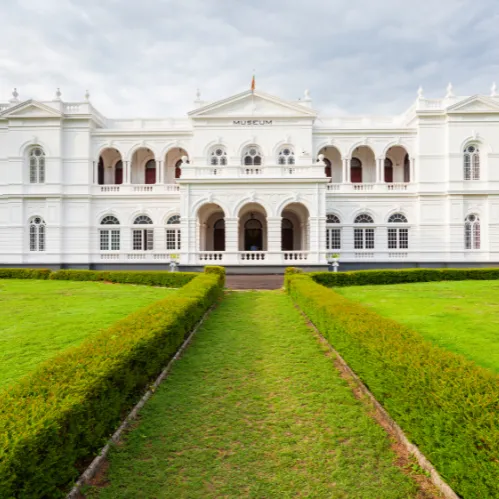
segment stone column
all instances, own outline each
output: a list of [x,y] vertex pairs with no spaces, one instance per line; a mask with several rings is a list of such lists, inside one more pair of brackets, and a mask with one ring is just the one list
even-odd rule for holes
[[124,180],[124,184],[128,184],[128,186],[131,182],[131,162],[129,161],[123,161],[123,165],[125,176]]
[[413,183],[417,181],[416,177],[415,158],[413,157],[411,158],[410,159],[410,182]]
[[343,163],[342,182],[343,183],[350,183],[350,160],[347,158],[343,158]]
[[267,217],[267,241],[268,261],[272,263],[278,264],[282,263],[281,253],[282,249],[281,240],[281,229],[282,219],[279,215],[278,217]]
[[382,183],[384,183],[385,179],[384,178],[384,158],[379,158],[375,161],[377,162],[376,175],[376,182],[377,184]]
[[225,217],[225,251],[224,260],[226,264],[236,264],[239,262],[238,249],[238,241],[239,217]]
[[162,165],[162,161],[156,161],[156,184],[163,184],[163,178]]

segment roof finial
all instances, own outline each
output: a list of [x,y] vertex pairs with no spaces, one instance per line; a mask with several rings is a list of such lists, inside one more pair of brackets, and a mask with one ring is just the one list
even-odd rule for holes
[[56,100],[61,100],[61,96],[62,94],[59,87],[58,89],[57,87],[56,94]]
[[19,98],[19,92],[18,94],[17,88],[14,88],[12,92],[12,98],[10,100],[11,103],[15,103],[19,102],[18,96]]
[[255,72],[253,69],[253,74],[251,84],[251,91],[254,92],[256,88]]
[[423,91],[423,90],[422,86],[419,86],[417,93],[417,94],[418,99],[422,99],[424,98]]
[[307,88],[304,92],[304,99],[305,101],[309,101],[311,100],[310,93],[310,92]]
[[87,103],[90,99],[90,93],[88,89],[87,89],[85,93],[85,101],[87,101]]
[[199,88],[197,88],[196,93],[196,100],[198,100],[198,102],[201,98],[201,93]]
[[491,97],[495,97],[498,96],[497,91],[497,86],[495,82],[494,82],[491,88]]
[[454,97],[454,95],[452,83],[449,82],[449,83],[446,89],[446,94],[445,98],[450,98]]

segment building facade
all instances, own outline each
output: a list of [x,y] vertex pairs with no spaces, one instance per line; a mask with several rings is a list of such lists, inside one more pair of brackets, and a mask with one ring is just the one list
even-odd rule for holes
[[340,262],[347,268],[459,265],[484,265],[499,261],[499,99],[494,86],[491,95],[456,97],[450,86],[442,99],[425,99],[421,90],[409,110],[397,116],[325,117],[314,110],[307,91],[301,100],[291,102],[254,90],[208,104],[196,99],[195,108],[183,119],[108,119],[98,112],[87,98],[77,103],[64,102],[59,91],[53,101],[20,100],[16,90],[10,102],[0,104],[0,266],[45,266],[85,268],[166,268],[173,257],[186,269],[208,264],[265,269],[294,265],[324,268],[328,254],[340,253]]

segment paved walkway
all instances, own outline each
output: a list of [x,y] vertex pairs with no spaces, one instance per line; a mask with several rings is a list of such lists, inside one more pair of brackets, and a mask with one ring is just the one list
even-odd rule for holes
[[421,497],[414,482],[397,467],[387,435],[367,413],[366,407],[357,400],[288,296],[280,291],[229,293],[207,319],[182,357],[175,365],[171,373],[142,410],[138,422],[123,442],[111,453],[109,470],[100,477],[100,486],[86,493],[86,498],[115,499],[306,498],[405,499]]
[[226,286],[228,289],[239,290],[273,290],[283,288],[284,279],[284,275],[226,275]]

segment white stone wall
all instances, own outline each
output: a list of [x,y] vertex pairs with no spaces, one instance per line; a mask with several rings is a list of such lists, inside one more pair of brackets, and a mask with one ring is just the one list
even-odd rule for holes
[[[296,256],[311,264],[326,264],[325,220],[328,213],[336,213],[341,219],[342,242],[341,259],[350,262],[499,262],[499,103],[496,97],[455,98],[451,101],[431,101],[420,98],[405,114],[395,117],[319,118],[308,102],[297,104],[260,93],[245,93],[194,110],[185,120],[107,120],[87,103],[37,102],[31,101],[0,104],[0,264],[37,264],[168,263],[173,251],[166,251],[165,222],[171,215],[181,214],[182,248],[179,252],[181,263],[195,265],[202,263],[200,250],[213,251],[213,234],[209,243],[197,212],[204,206],[217,203],[224,212],[226,249],[222,264],[244,264],[243,225],[249,214],[243,208],[249,204],[261,207],[257,210],[264,227],[264,248],[258,264],[287,264],[281,250],[281,221],[285,207],[301,205],[307,213],[306,221],[291,217],[298,229],[295,234]],[[99,221],[110,213],[120,219],[121,247],[119,254],[101,253],[99,246]],[[144,255],[132,251],[133,218],[144,213],[153,219],[154,251]],[[353,244],[354,218],[360,212],[370,213],[375,222],[375,248],[371,251],[356,251]],[[387,245],[388,217],[398,211],[407,216],[410,242],[408,250],[389,250]],[[45,252],[29,252],[29,220],[36,215],[43,218],[48,229]],[[480,180],[465,181],[463,174],[463,149],[470,142],[480,149]],[[45,183],[30,184],[28,153],[33,146],[40,146],[46,154]],[[471,213],[478,215],[481,222],[481,250],[464,250],[464,219]],[[263,156],[263,165],[248,173],[242,166],[242,150],[251,143],[257,145]],[[220,169],[210,167],[208,153],[217,144],[227,151],[228,164]],[[296,164],[289,169],[278,166],[277,154],[284,145],[294,149]],[[363,185],[350,184],[349,165],[353,156],[363,163]],[[144,186],[144,166],[149,158],[157,161],[156,186]],[[97,166],[100,153],[107,148],[115,150],[104,163],[104,185],[97,185]],[[322,150],[333,165],[332,179],[326,179],[317,157]],[[384,184],[384,157],[389,157],[394,164],[393,185]],[[114,186],[114,165],[120,157],[124,164],[123,185]],[[405,185],[403,163],[406,152],[411,160],[411,181]],[[174,165],[186,155],[189,162],[182,165],[182,178],[176,183]]]

